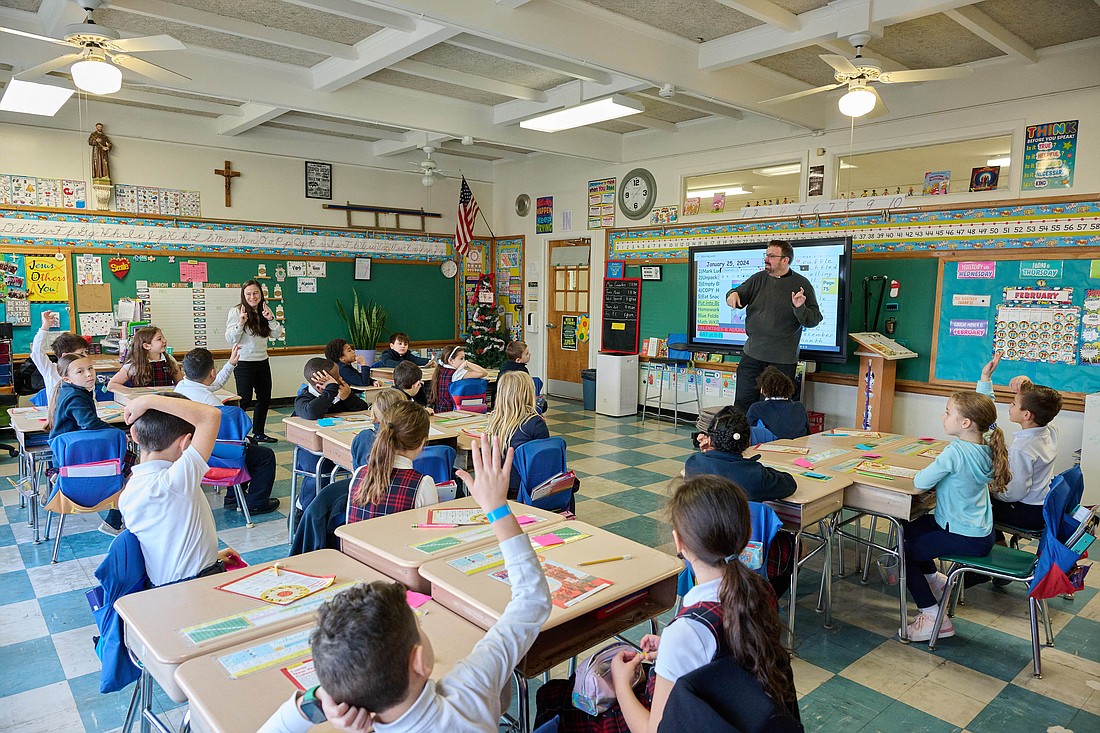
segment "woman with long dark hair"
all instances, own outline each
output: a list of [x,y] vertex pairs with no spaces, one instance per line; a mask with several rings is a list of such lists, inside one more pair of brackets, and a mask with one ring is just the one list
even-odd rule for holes
[[239,345],[240,359],[234,371],[237,390],[242,399],[240,406],[246,410],[252,406],[254,391],[256,399],[253,414],[253,442],[274,443],[278,440],[265,435],[266,421],[271,397],[272,381],[270,365],[267,350],[269,339],[277,338],[283,333],[283,326],[275,318],[264,297],[260,284],[255,280],[248,280],[241,289],[241,304],[231,309],[228,316],[225,335],[228,343]]

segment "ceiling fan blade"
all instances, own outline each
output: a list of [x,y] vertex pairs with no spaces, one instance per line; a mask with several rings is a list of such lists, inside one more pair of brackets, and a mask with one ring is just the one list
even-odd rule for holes
[[115,40],[110,42],[110,48],[123,52],[134,53],[158,51],[167,51],[186,50],[186,46],[180,41],[169,35],[157,35]]
[[109,54],[113,62],[124,68],[135,72],[152,80],[167,84],[177,84],[192,81],[189,77],[183,75],[147,61],[123,54]]
[[833,54],[823,54],[819,57],[839,73],[856,76],[860,73],[858,68],[845,56]]
[[868,85],[866,88],[874,94],[877,100],[874,108],[864,117],[867,118],[874,119],[883,117],[890,113],[889,111],[877,90],[872,86]]
[[772,104],[785,102],[822,92],[829,91],[843,85],[840,83],[836,83],[827,85],[786,95],[761,101],[759,104]]
[[45,63],[18,73],[14,77],[26,80],[44,76],[50,72],[58,70],[70,64],[83,58],[83,54],[79,53],[74,53],[70,54],[65,54]]
[[78,44],[71,43],[62,39],[58,39],[23,31],[11,28],[0,26],[0,32],[5,32],[11,34],[64,46],[80,48]]
[[951,67],[883,72],[878,79],[883,83],[906,83],[963,78],[970,75],[973,71],[968,67],[963,66],[959,67]]

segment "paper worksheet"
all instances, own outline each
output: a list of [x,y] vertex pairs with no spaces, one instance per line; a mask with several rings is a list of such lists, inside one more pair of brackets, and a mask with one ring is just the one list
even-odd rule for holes
[[310,636],[313,630],[308,628],[271,640],[262,642],[252,647],[221,656],[217,659],[232,679],[236,679],[286,662],[310,652]]
[[324,589],[334,582],[336,576],[319,576],[273,566],[255,572],[233,581],[216,587],[217,589],[279,605],[286,605]]

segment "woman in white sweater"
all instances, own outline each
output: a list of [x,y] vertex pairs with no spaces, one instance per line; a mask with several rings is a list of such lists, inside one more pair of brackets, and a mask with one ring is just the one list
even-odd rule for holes
[[241,407],[246,410],[252,405],[253,391],[256,397],[253,419],[253,441],[258,442],[274,443],[278,441],[266,435],[265,430],[272,388],[272,379],[267,350],[268,339],[277,338],[282,334],[283,326],[275,318],[264,297],[259,282],[250,279],[242,287],[241,304],[230,310],[226,326],[226,339],[229,344],[239,346],[240,359],[234,371],[237,390],[241,397]]

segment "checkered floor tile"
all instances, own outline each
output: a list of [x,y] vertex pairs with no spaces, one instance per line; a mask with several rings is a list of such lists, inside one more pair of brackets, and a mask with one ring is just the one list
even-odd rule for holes
[[[1071,600],[1058,599],[1050,603],[1056,647],[1043,649],[1043,679],[1033,679],[1025,588],[971,587],[955,618],[956,635],[929,653],[926,644],[905,645],[896,640],[898,615],[895,589],[884,586],[874,570],[865,586],[854,572],[856,557],[850,548],[845,556],[847,575],[833,582],[833,628],[825,629],[815,609],[821,566],[812,564],[801,576],[798,592],[794,670],[806,731],[962,731],[1002,733],[1009,731],[1098,731],[1100,720],[1100,573],[1088,576],[1090,586]],[[57,564],[50,564],[52,544],[35,545],[15,491],[0,492],[0,731],[114,731],[121,725],[132,689],[106,696],[98,692],[98,663],[91,642],[95,627],[83,593],[94,584],[93,574],[111,539],[97,532],[97,517],[68,518]],[[553,400],[547,418],[552,433],[566,438],[569,464],[583,481],[576,512],[581,519],[653,547],[673,553],[671,530],[663,511],[669,480],[676,476],[693,449],[688,428],[661,421],[598,416],[575,403]],[[221,496],[210,496],[222,543],[236,547],[250,563],[286,556],[285,511],[257,517],[257,526],[248,530],[241,515],[221,509]],[[275,446],[279,467],[274,496],[288,497],[291,446],[283,441]],[[159,694],[155,706],[178,727],[186,710]],[[15,476],[16,460],[0,458],[0,476]],[[283,440],[282,425],[273,414],[268,433]]]

